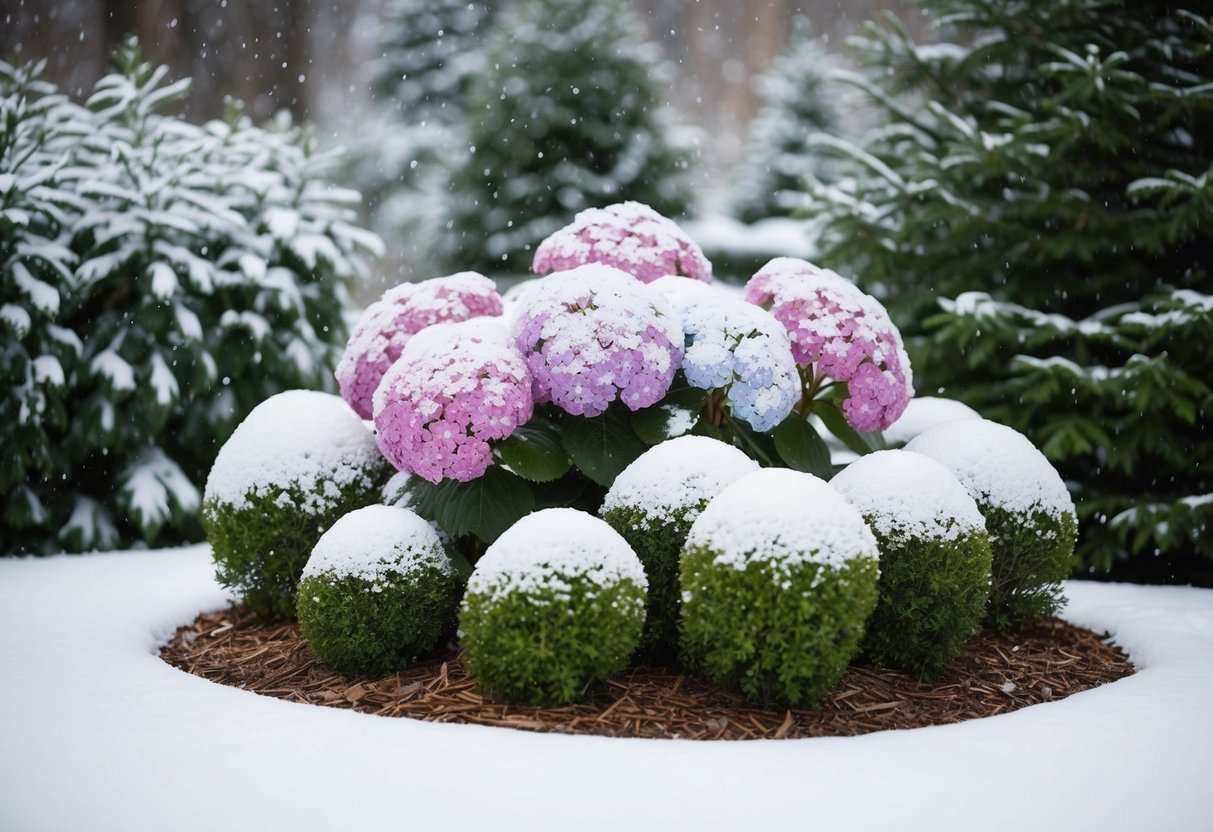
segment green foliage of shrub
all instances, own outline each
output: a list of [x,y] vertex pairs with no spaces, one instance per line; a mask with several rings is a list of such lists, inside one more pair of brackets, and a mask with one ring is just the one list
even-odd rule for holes
[[707,545],[691,547],[682,557],[680,586],[683,594],[682,647],[689,660],[717,683],[739,689],[749,698],[760,703],[784,706],[811,706],[840,679],[850,661],[858,651],[867,619],[877,603],[878,564],[874,558],[854,558],[838,568],[807,561],[789,570],[770,562],[752,560],[742,569],[714,563],[717,553]]
[[883,535],[873,527],[880,551],[879,599],[867,625],[861,651],[872,661],[882,666],[903,670],[926,680],[937,676],[947,662],[958,654],[964,642],[979,629],[985,612],[990,580],[992,552],[988,535],[983,531],[972,532],[953,540]]
[[668,659],[677,650],[680,603],[679,574],[681,552],[694,518],[706,504],[705,499],[699,506],[675,510],[665,522],[655,523],[644,511],[628,506],[611,507],[603,515],[603,519],[623,537],[636,553],[645,570],[649,583],[646,605],[646,619],[640,646],[641,653]]
[[552,706],[579,700],[591,684],[624,669],[639,643],[644,624],[645,591],[630,580],[604,587],[578,576],[567,580],[567,588],[505,591],[497,595],[468,591],[460,612],[459,625],[468,668],[486,690],[509,701]]
[[312,512],[301,509],[305,495],[293,487],[276,488],[260,493],[248,493],[244,507],[237,508],[217,500],[205,500],[202,509],[202,522],[214,553],[218,580],[223,586],[234,588],[249,609],[279,618],[289,618],[295,615],[296,588],[305,565],[318,540],[338,519],[354,510],[377,502],[387,471],[369,472],[365,478],[337,489],[338,497],[325,492],[326,500],[324,511]]
[[[867,72],[847,78],[887,120],[858,147],[834,137],[816,143],[839,159],[844,176],[809,187],[811,210],[819,215],[823,260],[885,290],[891,311],[909,337],[922,389],[940,388],[1032,437],[1074,489],[1082,531],[1078,551],[1085,573],[1127,579],[1213,585],[1213,443],[1208,442],[1213,406],[1213,297],[1209,296],[1213,199],[1213,26],[1207,4],[1032,0],[922,0],[934,43],[916,43],[909,28],[892,19],[869,27],[853,45]],[[937,299],[957,298],[931,316]]]
[[1069,511],[1056,518],[1043,510],[1025,514],[990,505],[978,499],[978,506],[985,518],[993,552],[992,573],[987,619],[995,627],[1004,628],[1024,620],[1054,615],[1065,605],[1060,582],[1069,576],[1077,532],[1076,517]]
[[432,649],[444,636],[454,632],[456,602],[466,580],[465,563],[453,556],[437,531],[420,516],[402,507],[375,503],[346,514],[328,529],[313,549],[299,581],[296,610],[303,633],[316,656],[327,666],[342,673],[378,675],[401,669]]
[[166,69],[144,63],[132,42],[116,54],[117,71],[98,82],[85,106],[76,105],[38,78],[38,67],[0,65],[0,382],[0,442],[7,450],[0,464],[0,552],[39,553],[104,549],[133,544],[166,545],[199,538],[200,487],[219,447],[244,416],[266,397],[288,388],[334,388],[331,368],[344,341],[346,286],[366,272],[366,255],[379,252],[379,240],[352,224],[357,193],[327,185],[320,176],[331,158],[317,153],[307,133],[281,123],[271,130],[256,127],[233,105],[228,119],[199,126],[162,113],[188,89],[188,81],[166,82]]

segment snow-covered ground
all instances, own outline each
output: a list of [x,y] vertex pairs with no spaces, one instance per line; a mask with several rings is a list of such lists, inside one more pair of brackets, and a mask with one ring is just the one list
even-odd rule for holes
[[385,718],[264,698],[187,675],[161,662],[156,651],[177,625],[225,604],[205,546],[171,551],[0,561],[0,831],[19,832],[46,830],[343,830],[364,828],[531,829],[766,829],[770,828],[984,830],[1207,830],[1213,822],[1213,794],[1206,785],[1213,762],[1213,590],[1070,583],[1067,619],[1091,629],[1112,631],[1140,669],[1134,676],[1064,700],[960,725],[843,738],[741,742],[646,741],[543,734]]

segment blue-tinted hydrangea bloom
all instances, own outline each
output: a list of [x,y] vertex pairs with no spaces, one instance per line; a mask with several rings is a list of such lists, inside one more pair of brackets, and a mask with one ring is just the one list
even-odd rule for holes
[[684,323],[685,351],[682,368],[690,385],[704,389],[725,389],[732,417],[745,421],[756,431],[767,432],[789,415],[800,393],[800,383],[790,341],[784,328],[771,314],[752,304],[721,294],[697,293],[680,304]]

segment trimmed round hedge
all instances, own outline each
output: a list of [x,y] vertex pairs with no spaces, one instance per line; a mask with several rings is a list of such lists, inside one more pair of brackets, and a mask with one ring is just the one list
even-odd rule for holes
[[973,499],[984,517],[992,548],[992,580],[986,618],[993,627],[1004,628],[1023,620],[1055,615],[1065,604],[1060,581],[1068,577],[1077,533],[1075,507],[1062,479],[1041,452],[1023,435],[1004,425],[984,419],[964,419],[930,428],[906,444],[906,449],[933,458],[951,470]]
[[453,624],[459,588],[457,569],[435,531],[427,522],[408,509],[374,504],[341,517],[320,539],[306,565],[299,584],[296,609],[303,634],[322,663],[339,673],[379,675],[404,668],[418,657],[431,651]]
[[589,685],[624,669],[638,646],[644,623],[647,583],[642,566],[627,542],[604,522],[588,514],[567,508],[551,508],[526,516],[498,538],[480,558],[469,581],[458,619],[466,666],[486,691],[509,701],[558,706],[579,699]]
[[983,518],[973,500],[948,469],[928,457],[908,451],[879,451],[856,460],[831,480],[831,485],[858,509],[876,537],[880,553],[879,600],[869,620],[861,651],[877,664],[906,671],[922,678],[934,678],[979,628],[989,591],[992,553]]
[[740,478],[712,500],[691,528],[682,559],[680,579],[683,612],[681,645],[687,658],[717,683],[736,688],[753,701],[784,706],[809,706],[838,681],[861,644],[865,622],[877,603],[878,544],[857,510],[825,482],[811,475],[783,469],[763,469]]
[[758,469],[759,465],[733,446],[708,437],[686,436],[662,442],[642,454],[616,478],[604,501],[600,512],[604,520],[628,542],[644,567],[648,581],[647,614],[640,652],[669,658],[677,649],[680,605],[679,560],[689,529],[710,500],[738,478]]
[[379,500],[380,488],[392,471],[379,452],[372,433],[339,396],[310,391],[286,391],[263,401],[245,418],[220,451],[207,480],[201,518],[213,550],[219,583],[236,591],[251,610],[281,618],[294,617],[296,588],[301,572],[321,535],[344,514]]

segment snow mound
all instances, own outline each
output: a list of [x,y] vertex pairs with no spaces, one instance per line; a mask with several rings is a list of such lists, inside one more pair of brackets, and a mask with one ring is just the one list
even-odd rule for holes
[[931,457],[951,470],[972,497],[980,503],[994,505],[1012,512],[1025,514],[1041,510],[1056,520],[1066,513],[1075,514],[1073,502],[1060,476],[1044,456],[1025,436],[1005,425],[984,419],[964,419],[936,426],[915,437],[904,449]]
[[249,495],[263,496],[288,488],[276,499],[302,503],[296,507],[308,513],[321,513],[342,488],[365,477],[366,470],[382,460],[372,432],[339,396],[314,391],[294,390],[274,395],[254,408],[220,450],[207,481],[204,500],[240,510],[249,507]]
[[885,440],[892,444],[904,444],[935,425],[962,419],[981,419],[980,414],[969,406],[955,400],[939,397],[917,397],[910,400],[903,414],[883,432]]
[[329,575],[337,577],[357,577],[375,585],[389,572],[406,573],[422,565],[431,566],[451,575],[455,570],[438,536],[430,524],[410,510],[394,506],[372,505],[353,511],[341,518],[320,538],[303,570],[301,578]]
[[712,267],[699,246],[673,222],[642,203],[630,201],[603,208],[591,208],[578,213],[571,224],[553,233],[537,247],[532,270],[538,274],[570,269],[588,263],[601,263],[619,268],[642,282],[649,283],[665,275],[677,275],[705,282],[712,281]]
[[467,587],[468,594],[486,595],[494,599],[519,590],[533,597],[541,590],[551,590],[557,598],[567,594],[568,580],[580,578],[604,589],[628,580],[647,591],[647,579],[639,559],[623,538],[605,522],[589,514],[569,508],[552,508],[533,513],[522,519],[504,533],[489,547],[476,565]]
[[974,500],[948,468],[931,458],[911,451],[887,449],[861,457],[833,478],[829,484],[860,511],[880,535],[886,538],[910,537],[954,541],[986,527]]
[[709,437],[683,436],[663,442],[651,448],[629,465],[616,479],[606,496],[600,512],[604,515],[613,508],[633,508],[642,511],[648,524],[659,525],[671,522],[676,515],[692,521],[698,516],[700,503],[712,499],[735,481],[759,468],[758,464],[735,447]]
[[687,539],[686,549],[706,546],[716,553],[715,563],[743,570],[750,561],[764,561],[792,568],[808,561],[837,568],[858,557],[878,559],[877,542],[857,509],[825,482],[809,474],[783,469],[762,469],[739,478],[711,501],[693,525]]

